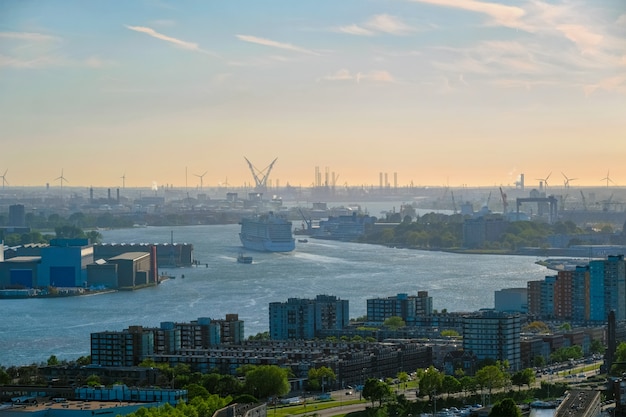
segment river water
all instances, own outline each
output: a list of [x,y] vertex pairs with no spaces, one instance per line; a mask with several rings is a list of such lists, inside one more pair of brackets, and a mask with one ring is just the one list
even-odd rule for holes
[[160,271],[177,276],[156,287],[132,291],[63,298],[0,300],[0,310],[4,318],[0,321],[0,366],[10,366],[44,362],[52,355],[69,361],[90,353],[90,333],[102,331],[120,331],[131,325],[157,326],[163,321],[189,322],[200,317],[223,318],[230,313],[237,313],[244,322],[246,336],[269,330],[268,307],[272,301],[286,302],[289,297],[312,298],[319,294],[332,295],[349,300],[350,318],[366,315],[366,299],[393,296],[399,293],[415,294],[424,289],[432,296],[434,309],[453,311],[473,311],[494,306],[494,291],[509,287],[526,287],[527,281],[541,279],[551,271],[535,264],[536,257],[489,255],[471,255],[389,248],[381,246],[308,239],[308,243],[297,243],[296,250],[289,253],[246,253],[255,257],[252,264],[238,264],[235,259],[241,248],[238,237],[239,225],[213,225],[209,226],[156,227],[103,231],[104,243],[134,242],[157,243],[169,242],[173,231],[174,242],[193,243],[195,256],[201,266]]

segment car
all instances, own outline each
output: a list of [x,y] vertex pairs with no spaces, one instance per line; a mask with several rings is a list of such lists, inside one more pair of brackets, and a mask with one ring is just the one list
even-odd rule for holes
[[353,394],[352,391],[346,391],[345,395],[352,395]]

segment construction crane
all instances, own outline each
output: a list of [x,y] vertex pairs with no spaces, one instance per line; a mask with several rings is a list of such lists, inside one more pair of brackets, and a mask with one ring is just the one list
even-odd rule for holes
[[267,167],[262,170],[258,170],[245,156],[244,158],[248,164],[252,174],[255,181],[255,192],[262,192],[266,191],[267,187],[267,181],[270,174],[272,168],[277,159],[276,157]]
[[507,212],[508,204],[506,192],[505,194],[500,186],[499,189],[501,196],[503,208],[503,214],[506,214]]

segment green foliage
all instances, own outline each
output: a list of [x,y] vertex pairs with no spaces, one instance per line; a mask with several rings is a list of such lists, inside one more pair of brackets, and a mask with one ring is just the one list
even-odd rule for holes
[[515,402],[511,398],[507,398],[499,402],[494,405],[489,414],[489,417],[521,417],[522,415],[521,411]]
[[593,339],[590,344],[590,352],[594,354],[604,354],[606,347],[607,346],[603,345],[602,341],[598,339]]
[[429,396],[429,397],[436,393],[441,391],[442,384],[443,382],[444,374],[431,365],[430,367],[418,373],[419,382],[419,386],[420,392],[425,394]]
[[[450,338],[458,337],[460,336],[458,332],[458,331],[452,329],[448,329],[446,330],[442,330],[440,333],[442,337],[452,337]],[[443,310],[442,313],[444,313]]]
[[319,368],[310,368],[308,372],[308,386],[310,390],[316,391],[321,390],[325,391],[336,380],[336,376],[334,372],[331,368],[325,367],[324,366]]
[[482,368],[476,372],[475,379],[478,385],[483,388],[488,388],[489,392],[494,388],[499,388],[505,385],[508,380],[508,375],[504,371],[502,365],[498,364],[494,365],[488,365]]
[[148,408],[142,408],[133,413],[128,414],[125,416],[134,417],[210,417],[218,410],[225,407],[232,401],[232,397],[221,398],[216,395],[211,395],[207,398],[203,398],[199,396],[194,398],[187,403],[180,403],[175,407],[169,404],[158,407]]
[[511,382],[521,388],[521,386],[526,385],[530,386],[535,380],[535,373],[531,368],[526,368],[526,369],[519,371],[515,373],[511,376]]
[[373,378],[369,378],[365,383],[363,389],[363,398],[372,402],[372,406],[377,400],[380,406],[382,407],[384,401],[392,397],[393,394],[390,386],[384,382]]
[[550,333],[550,330],[547,324],[541,321],[534,321],[524,326],[522,330],[525,332],[536,333],[545,334]]
[[552,362],[563,362],[567,361],[571,359],[579,359],[583,357],[582,347],[578,345],[572,345],[574,346],[564,347],[560,348],[553,352],[550,356]]
[[269,331],[264,331],[266,332],[262,332],[255,334],[257,335],[252,335],[248,337],[248,340],[253,341],[266,341],[270,340],[270,336]]
[[47,365],[50,366],[55,366],[59,365],[59,361],[55,355],[51,355],[48,359],[47,361]]
[[384,321],[383,325],[395,329],[407,326],[406,325],[406,324],[402,318],[398,316],[391,316]]
[[92,374],[86,380],[86,384],[91,387],[101,385],[100,377],[98,375]]
[[11,382],[11,378],[7,371],[2,367],[0,367],[0,385],[6,385],[10,383]]
[[290,391],[290,386],[288,380],[288,370],[274,365],[262,365],[249,370],[245,375],[245,385],[248,392],[253,394],[256,398],[263,399],[275,396],[282,396],[286,394]]

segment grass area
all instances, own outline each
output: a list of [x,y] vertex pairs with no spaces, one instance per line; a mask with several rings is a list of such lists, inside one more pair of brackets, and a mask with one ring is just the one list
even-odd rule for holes
[[366,402],[365,400],[351,399],[352,400],[339,401],[334,399],[315,402],[307,402],[306,404],[290,405],[279,406],[274,409],[274,407],[268,407],[267,414],[268,417],[283,417],[308,414],[314,414],[320,410],[336,407],[343,405],[357,404]]

